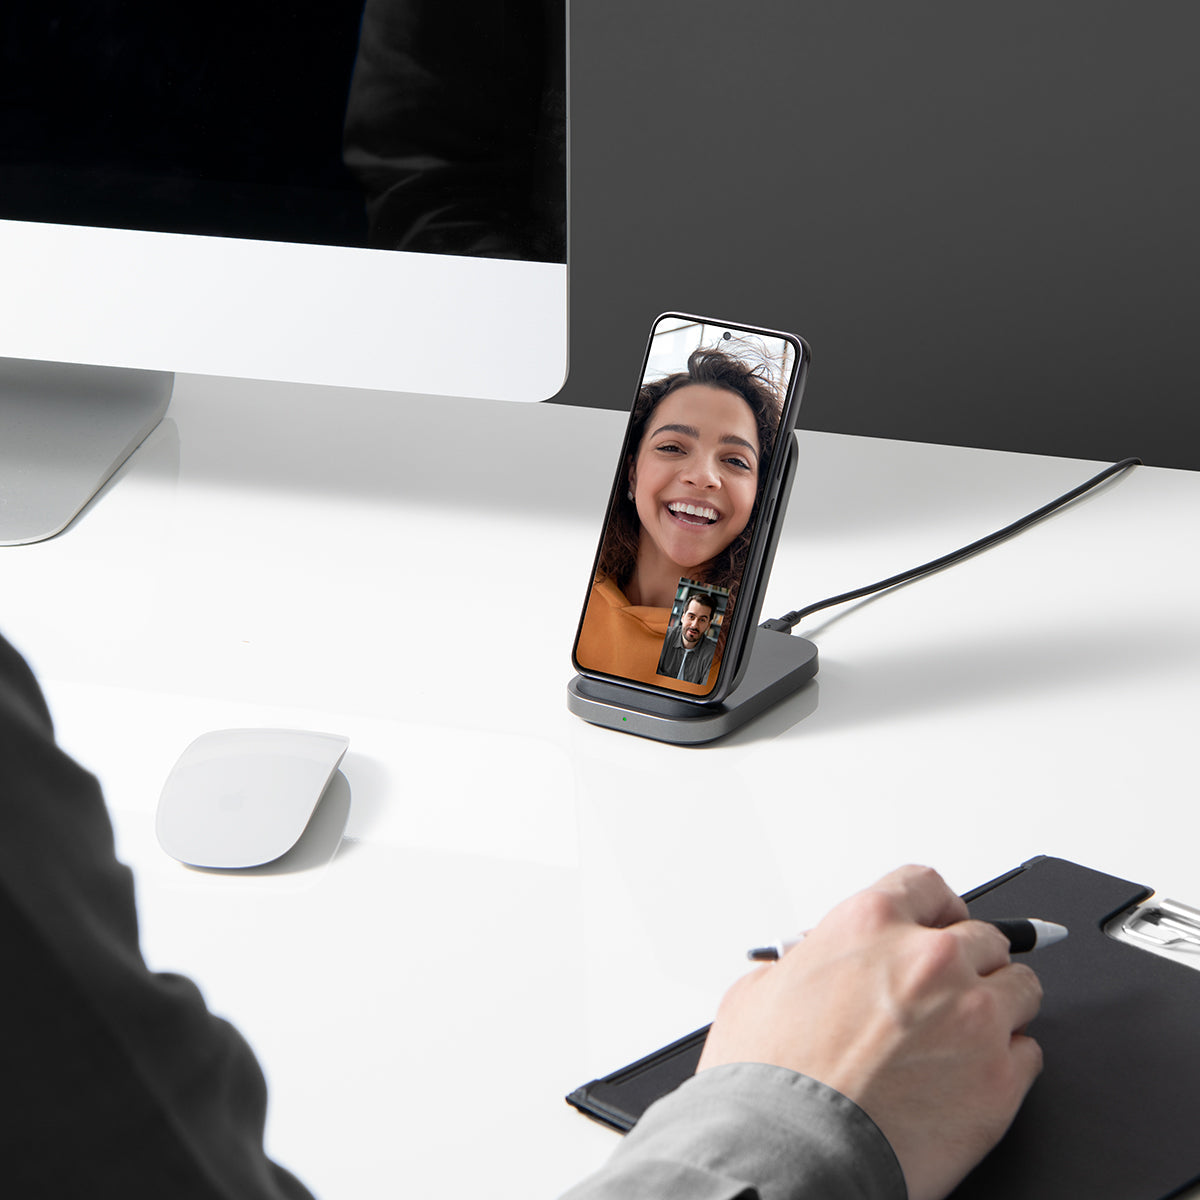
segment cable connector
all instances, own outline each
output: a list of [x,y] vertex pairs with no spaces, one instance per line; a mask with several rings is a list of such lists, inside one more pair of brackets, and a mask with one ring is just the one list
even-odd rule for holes
[[785,620],[781,618],[771,618],[764,621],[760,624],[759,628],[790,634],[792,630],[791,625]]

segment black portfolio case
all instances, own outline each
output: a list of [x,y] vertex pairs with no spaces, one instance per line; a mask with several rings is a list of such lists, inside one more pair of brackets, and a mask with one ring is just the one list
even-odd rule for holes
[[[1033,959],[1045,992],[1042,1009],[1029,1031],[1044,1049],[1045,1066],[1005,1138],[953,1194],[954,1200],[1055,1200],[1164,1200],[1200,1179],[1200,970],[1108,936],[1103,929],[1112,918],[1150,897],[1151,889],[1061,859],[1040,857],[966,895],[972,917],[1034,916],[1068,926],[1070,936]],[[701,1029],[641,1060],[577,1090],[567,1100],[591,1117],[622,1130],[629,1130],[649,1104],[684,1081],[695,1070],[707,1030]]]

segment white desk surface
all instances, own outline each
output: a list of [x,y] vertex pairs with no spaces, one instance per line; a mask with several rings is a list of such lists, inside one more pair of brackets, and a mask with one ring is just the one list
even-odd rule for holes
[[[683,750],[591,727],[566,710],[569,654],[624,419],[618,413],[551,406],[462,403],[180,376],[168,418],[76,525],[51,542],[0,551],[1,627],[40,673],[65,747],[98,774],[110,799],[121,857],[135,868],[146,955],[153,966],[188,973],[255,1046],[272,1089],[267,1148],[327,1200],[373,1197],[398,1180],[411,1192],[448,1183],[454,1195],[553,1196],[603,1160],[616,1138],[564,1105],[565,1092],[705,1023],[750,944],[806,926],[834,901],[903,861],[931,862],[963,891],[1039,853],[1057,854],[1199,903],[1194,739],[1200,702],[1200,475],[1142,467],[1002,547],[882,598],[818,615],[801,630],[820,646],[820,677],[799,695],[722,744]],[[1009,522],[1085,479],[1100,463],[804,433],[799,474],[763,613],[770,617],[938,556]],[[157,848],[153,825],[158,792],[175,758],[199,732],[238,725],[284,725],[344,732],[352,742],[343,769],[352,799],[344,841],[317,822],[284,871],[227,876],[184,869]]]

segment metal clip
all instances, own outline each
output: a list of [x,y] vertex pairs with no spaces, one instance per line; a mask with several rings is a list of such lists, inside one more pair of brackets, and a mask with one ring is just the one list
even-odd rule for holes
[[1131,938],[1162,949],[1177,952],[1200,954],[1200,910],[1169,899],[1149,901],[1128,915],[1120,927]]

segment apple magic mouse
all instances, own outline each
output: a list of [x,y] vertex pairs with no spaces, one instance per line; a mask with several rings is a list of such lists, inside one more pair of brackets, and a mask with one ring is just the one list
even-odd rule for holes
[[349,746],[348,737],[328,733],[283,729],[230,729],[204,733],[189,745],[171,771],[163,787],[157,808],[156,831],[160,846],[173,857],[192,866],[216,868],[244,868],[272,862],[296,845]]

